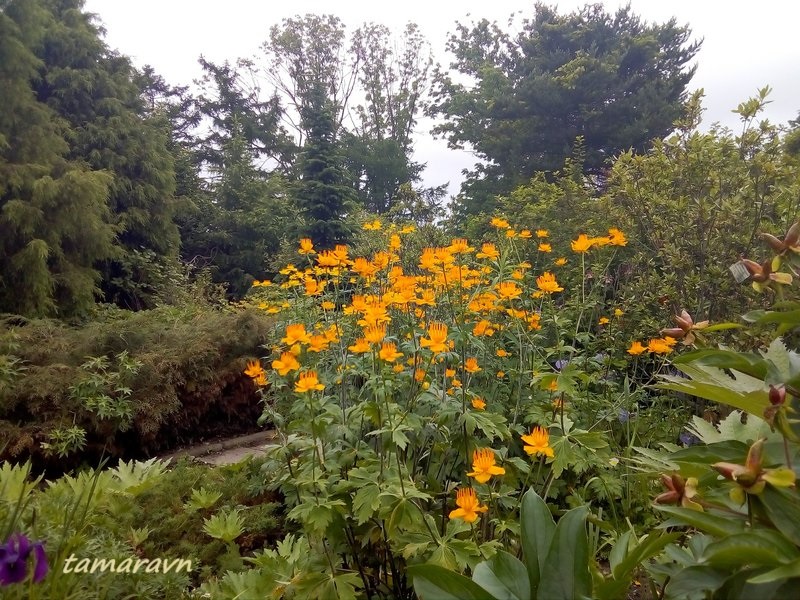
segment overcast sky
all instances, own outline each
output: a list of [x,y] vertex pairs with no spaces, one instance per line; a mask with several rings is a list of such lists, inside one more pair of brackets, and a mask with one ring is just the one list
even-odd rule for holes
[[[270,27],[285,18],[307,13],[334,13],[352,30],[364,22],[381,23],[399,32],[407,21],[416,22],[431,44],[438,62],[450,63],[443,46],[456,21],[466,22],[486,18],[504,25],[512,12],[522,11],[523,16],[531,16],[534,3],[517,0],[462,0],[452,4],[427,0],[403,0],[399,2],[335,2],[319,0],[298,0],[283,2],[268,0],[86,0],[85,10],[98,14],[107,31],[106,40],[110,46],[131,57],[136,65],[149,64],[171,84],[188,84],[202,73],[196,60],[201,54],[213,62],[253,56],[266,38]],[[674,16],[680,24],[689,24],[695,38],[705,40],[696,58],[698,70],[689,88],[705,90],[705,123],[718,122],[736,129],[740,121],[730,111],[766,84],[773,89],[766,115],[772,122],[783,123],[796,117],[800,108],[800,44],[796,38],[800,21],[800,2],[789,0],[762,0],[758,2],[739,0],[631,0],[632,11],[649,22],[661,23]],[[457,192],[462,170],[475,162],[470,154],[448,150],[444,141],[431,139],[428,123],[418,127],[415,159],[426,163],[425,184],[436,185],[449,181],[451,194]],[[586,2],[565,1],[551,2],[562,12],[569,12]],[[602,2],[610,12],[627,2],[606,0]]]

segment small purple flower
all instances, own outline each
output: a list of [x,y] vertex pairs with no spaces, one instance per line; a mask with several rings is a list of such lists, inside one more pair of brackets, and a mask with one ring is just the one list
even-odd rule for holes
[[693,434],[687,431],[680,432],[679,438],[680,442],[686,446],[690,446],[695,445],[701,442],[699,438]]
[[38,583],[45,577],[49,569],[43,541],[31,542],[25,535],[15,532],[5,543],[0,546],[0,585],[8,585],[24,581],[28,575],[28,560],[32,553],[34,558],[33,581]]
[[555,362],[554,367],[559,372],[569,363],[569,359],[559,359]]
[[631,414],[628,410],[624,409],[620,409],[618,415],[618,419],[620,423],[626,423],[630,420],[631,416]]

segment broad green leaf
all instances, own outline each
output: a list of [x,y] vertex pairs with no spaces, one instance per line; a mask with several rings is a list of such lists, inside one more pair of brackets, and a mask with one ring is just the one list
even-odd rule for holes
[[734,534],[741,533],[744,529],[744,520],[740,519],[723,517],[706,512],[702,512],[690,509],[661,505],[655,505],[655,508],[667,514],[671,515],[676,518],[660,525],[660,528],[677,525],[676,521],[686,526],[693,527],[714,536],[723,537]]
[[424,565],[417,565],[408,567],[407,571],[411,578],[414,589],[421,600],[496,600],[490,593],[468,578],[464,576],[439,566],[428,564]]
[[375,512],[380,506],[380,488],[375,484],[367,484],[358,488],[353,497],[353,511],[357,520],[357,524],[361,525],[369,520]]
[[568,511],[557,524],[544,566],[540,573],[541,577],[536,597],[549,600],[572,600],[591,597],[591,574],[588,566],[589,561],[588,539],[585,523],[589,507],[583,506]]
[[702,560],[713,567],[724,569],[735,569],[744,565],[763,566],[774,567],[791,561],[800,558],[800,554],[793,544],[779,533],[768,529],[753,529],[746,532],[725,537],[708,545],[705,550]]
[[498,551],[493,557],[478,564],[474,570],[472,578],[477,584],[488,591],[498,600],[531,600],[531,590],[525,565],[510,553],[503,551]]
[[627,575],[632,574],[636,567],[645,561],[660,553],[662,549],[672,542],[678,539],[682,534],[678,532],[671,533],[659,532],[651,532],[647,536],[628,551],[623,560],[612,566],[612,573],[614,578],[619,579]]
[[678,600],[704,600],[710,597],[710,594],[722,586],[730,574],[704,565],[695,565],[678,571],[665,587],[665,598]]
[[800,545],[800,498],[796,489],[787,489],[777,488],[767,485],[762,493],[753,499],[762,506],[768,517],[779,531],[796,545]]
[[762,357],[753,353],[745,353],[719,349],[700,349],[678,356],[673,360],[673,364],[683,371],[683,365],[692,365],[714,367],[735,370],[762,380],[768,372],[767,361]]
[[523,558],[527,569],[531,592],[535,595],[539,585],[540,575],[543,569],[556,527],[554,520],[544,500],[531,488],[522,498],[520,519],[521,523],[521,538],[523,549]]
[[800,558],[799,558],[791,562],[780,566],[767,572],[752,578],[748,579],[748,583],[757,584],[768,583],[782,579],[795,578],[800,578]]

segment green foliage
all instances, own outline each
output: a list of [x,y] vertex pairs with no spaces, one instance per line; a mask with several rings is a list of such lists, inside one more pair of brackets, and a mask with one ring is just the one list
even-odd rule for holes
[[599,5],[588,5],[570,14],[561,15],[549,6],[537,3],[533,17],[522,21],[515,36],[484,19],[469,26],[459,23],[446,48],[456,57],[451,67],[471,81],[467,85],[441,69],[435,75],[434,99],[430,114],[443,116],[445,121],[433,130],[446,136],[451,147],[461,148],[469,145],[484,162],[471,173],[462,188],[462,209],[467,213],[492,212],[494,195],[507,194],[538,172],[559,170],[571,154],[577,138],[582,137],[586,147],[585,170],[596,175],[605,172],[607,159],[629,148],[643,152],[652,140],[667,134],[681,113],[687,86],[695,70],[687,66],[699,48],[699,43],[689,43],[689,30],[672,20],[663,24],[644,24],[627,6],[610,15]]
[[[109,308],[90,323],[73,327],[56,321],[8,319],[0,330],[0,347],[5,349],[1,363],[18,365],[0,393],[0,429],[4,443],[0,455],[18,460],[34,455],[38,467],[46,464],[62,469],[83,457],[94,457],[102,453],[131,457],[142,451],[158,452],[189,439],[252,427],[261,410],[253,385],[241,372],[246,359],[258,353],[260,346],[269,340],[271,319],[258,310],[225,311],[199,305],[179,309],[167,307],[134,313]],[[208,414],[224,415],[224,423],[208,422]],[[16,340],[15,347],[6,348],[5,340]],[[68,458],[57,461],[45,453]]]

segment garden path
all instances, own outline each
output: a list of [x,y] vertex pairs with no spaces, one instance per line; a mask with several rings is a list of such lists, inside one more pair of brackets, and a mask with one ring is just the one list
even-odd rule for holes
[[219,466],[233,464],[254,456],[264,456],[263,447],[274,439],[276,435],[274,430],[268,430],[262,432],[199,444],[176,451],[166,455],[158,456],[162,460],[171,461],[187,456],[193,457],[197,460],[212,465]]

